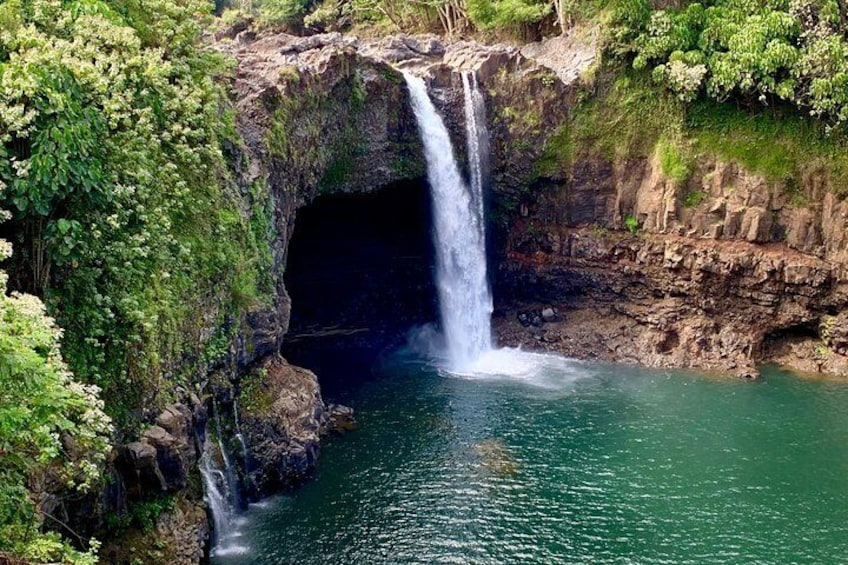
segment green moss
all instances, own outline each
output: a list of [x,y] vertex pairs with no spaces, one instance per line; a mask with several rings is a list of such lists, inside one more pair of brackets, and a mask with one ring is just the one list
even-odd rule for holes
[[346,152],[336,156],[327,168],[319,184],[319,189],[323,192],[343,184],[350,177],[354,170],[354,163],[351,155]]
[[394,85],[400,85],[404,83],[403,76],[397,71],[390,67],[386,66],[380,68],[380,73],[386,81]]
[[261,367],[247,375],[241,382],[241,388],[239,396],[239,403],[242,408],[245,415],[254,414],[268,414],[273,404],[274,400],[268,389],[266,381],[267,375],[267,369]]
[[[573,108],[570,121],[559,128],[548,138],[541,157],[535,165],[540,176],[554,176],[568,170],[582,155],[601,156],[613,162],[649,156],[656,152],[665,175],[680,185],[685,184],[694,170],[693,161],[704,156],[734,162],[770,181],[782,184],[796,206],[806,204],[806,198],[800,186],[806,172],[817,170],[826,171],[835,193],[848,196],[848,140],[842,131],[829,131],[825,123],[799,115],[795,109],[779,107],[753,112],[742,109],[733,104],[701,101],[685,105],[652,82],[646,73],[607,67],[602,69],[596,95],[587,97]],[[690,205],[696,196],[688,195]]]
[[702,203],[706,199],[707,195],[704,191],[700,190],[689,191],[684,197],[683,200],[683,206],[686,208],[691,208],[696,207]]
[[689,132],[701,152],[714,154],[728,160],[737,162],[745,168],[762,175],[769,181],[783,181],[789,191],[798,186],[798,181],[806,170],[821,168],[829,173],[835,191],[842,195],[848,194],[848,144],[842,132],[828,132],[824,123],[806,118],[788,109],[778,109],[750,113],[732,105],[709,102],[702,102],[692,106],[686,121]]
[[130,502],[125,512],[121,513],[110,513],[105,516],[105,524],[108,537],[116,537],[130,528],[138,528],[145,534],[152,532],[156,522],[163,513],[173,511],[176,505],[176,497],[172,495],[166,495],[152,500]]
[[591,98],[578,105],[573,112],[572,127],[572,142],[578,150],[598,152],[610,160],[650,156],[663,132],[676,130],[684,117],[684,109],[680,102],[652,84],[646,76],[630,71],[621,74],[602,95]]
[[632,234],[637,234],[639,227],[639,223],[637,218],[631,214],[628,214],[625,218],[624,222],[625,226]]
[[425,173],[422,162],[406,155],[396,155],[389,164],[389,166],[394,175],[399,178],[411,179],[422,175]]
[[691,173],[691,168],[683,151],[679,146],[668,138],[664,136],[657,142],[657,153],[662,170],[666,177],[671,180],[679,186],[685,184],[689,178]]
[[547,177],[555,177],[567,171],[571,166],[576,147],[572,138],[569,124],[566,123],[559,126],[555,132],[547,139],[543,148],[542,156],[536,161],[536,172],[538,176]]
[[538,130],[542,123],[542,117],[538,110],[534,108],[530,108],[522,109],[510,106],[505,106],[500,111],[500,119],[502,123],[506,124],[513,136],[516,137]]

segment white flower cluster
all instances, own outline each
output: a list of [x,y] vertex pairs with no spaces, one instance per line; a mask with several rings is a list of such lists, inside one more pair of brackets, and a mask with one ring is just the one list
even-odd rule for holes
[[656,77],[665,80],[671,90],[676,93],[677,97],[684,102],[688,102],[694,100],[698,95],[703,85],[708,70],[704,64],[700,64],[690,65],[680,60],[674,60],[659,66],[654,71]]

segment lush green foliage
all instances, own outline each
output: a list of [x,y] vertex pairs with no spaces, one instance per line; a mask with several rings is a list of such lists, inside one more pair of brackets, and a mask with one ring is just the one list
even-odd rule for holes
[[[515,35],[529,28],[534,30],[546,19],[557,19],[564,32],[584,6],[576,0],[417,0],[412,2],[405,0],[258,0],[253,6],[264,24],[304,25],[313,29],[331,29],[335,22],[343,20],[406,32],[425,31],[441,31],[449,36],[476,30],[492,30]],[[279,16],[272,18],[268,15],[272,9]],[[240,2],[240,6],[243,10],[245,2]]]
[[763,110],[755,112],[743,111],[733,105],[704,101],[692,105],[686,113],[685,128],[692,139],[696,151],[714,154],[741,164],[750,170],[762,174],[767,180],[787,182],[791,186],[805,170],[817,169],[826,171],[835,190],[844,195],[848,189],[848,141],[844,136],[828,132],[825,124],[818,120],[807,118],[788,108],[778,112]]
[[467,7],[469,19],[478,29],[497,28],[536,23],[552,12],[553,6],[550,2],[540,2],[532,0],[467,0]]
[[734,97],[770,104],[780,101],[792,103],[813,115],[827,118],[836,124],[848,120],[848,17],[835,0],[707,0],[701,3],[689,3],[681,8],[650,11],[623,2],[617,36],[619,50],[632,51],[634,68],[651,68],[656,80],[664,84],[685,101],[692,101],[703,93],[719,101]]
[[[791,192],[809,170],[826,172],[835,191],[845,195],[848,185],[848,139],[829,130],[823,121],[803,116],[792,107],[770,108],[741,108],[734,104],[703,100],[684,103],[664,87],[655,84],[646,73],[609,68],[601,71],[599,95],[587,98],[573,108],[569,120],[548,137],[537,167],[537,174],[556,177],[567,173],[572,165],[584,155],[600,156],[619,162],[635,158],[656,156],[664,174],[681,185],[685,184],[700,156],[733,161],[771,181],[780,182]],[[685,205],[696,205],[697,194],[683,201]]]
[[311,2],[308,0],[263,0],[256,3],[260,21],[268,25],[298,24],[303,18],[307,11],[308,6]]
[[[96,386],[87,386],[75,381],[65,365],[59,350],[60,333],[51,318],[46,317],[43,304],[35,296],[18,294],[7,295],[7,275],[0,270],[0,554],[7,552],[38,562],[58,561],[84,564],[96,562],[96,541],[91,547],[93,553],[81,554],[62,542],[57,534],[40,534],[39,522],[45,517],[35,511],[35,498],[45,490],[57,486],[64,489],[86,490],[97,478],[108,449],[109,419],[105,414]],[[11,255],[11,247],[0,239],[0,260]]]
[[200,0],[105,1],[99,0],[9,0],[0,6],[0,187],[24,236],[18,249],[31,274],[31,289],[44,292],[66,332],[63,350],[76,376],[107,389],[112,414],[133,409],[155,392],[158,378],[200,339],[199,305],[204,301],[218,304],[219,317],[250,304],[261,295],[259,272],[265,259],[249,219],[240,214],[230,189],[221,148],[223,139],[234,136],[231,120],[223,111],[225,100],[212,80],[224,61],[199,47],[200,17],[212,8]]
[[678,185],[682,185],[688,180],[691,171],[685,155],[677,143],[672,139],[668,137],[661,137],[657,144],[656,149],[660,165],[666,177],[670,179]]

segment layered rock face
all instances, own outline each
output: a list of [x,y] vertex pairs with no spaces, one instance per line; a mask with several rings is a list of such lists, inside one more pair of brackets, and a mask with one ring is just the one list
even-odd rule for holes
[[[568,181],[532,203],[510,229],[506,258],[499,272],[503,293],[518,301],[503,304],[508,311],[498,322],[505,342],[556,350],[570,355],[659,366],[706,368],[756,377],[756,364],[773,360],[800,370],[846,374],[846,360],[840,351],[827,345],[842,326],[837,314],[848,304],[845,255],[845,204],[828,191],[825,179],[813,171],[801,187],[811,206],[793,204],[786,190],[729,163],[702,161],[688,183],[681,187],[665,177],[654,159],[631,164],[625,172],[602,160],[577,162]],[[547,304],[555,306],[565,320],[550,324],[523,325],[516,316],[522,310],[540,310]],[[622,229],[631,210],[634,235]],[[686,195],[698,193],[698,203],[687,203]]]

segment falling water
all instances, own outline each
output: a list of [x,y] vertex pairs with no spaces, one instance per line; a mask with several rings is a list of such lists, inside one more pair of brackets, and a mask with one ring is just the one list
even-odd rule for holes
[[[199,463],[199,467],[203,480],[206,502],[212,515],[214,540],[213,555],[239,554],[247,553],[248,549],[236,542],[241,535],[240,519],[236,517],[236,512],[239,507],[238,482],[235,470],[230,461],[223,443],[220,412],[213,394],[213,409],[216,427],[217,442],[213,442],[208,434]],[[220,459],[220,466],[216,454]]]
[[[490,320],[492,311],[492,299],[487,279],[482,189],[482,177],[469,188],[463,180],[455,159],[448,131],[429,97],[423,79],[405,73],[413,107],[423,144],[433,207],[437,271],[437,283],[442,327],[446,344],[446,355],[450,370],[462,372],[491,348]],[[470,112],[467,121],[475,121],[475,112]]]
[[233,407],[235,436],[240,445],[243,463],[246,467],[248,454],[246,441],[241,430],[238,411],[238,401],[234,399]]
[[205,498],[212,515],[215,535],[221,537],[225,532],[229,531],[233,513],[232,507],[229,502],[227,480],[225,474],[216,464],[214,458],[214,447],[207,437],[199,465],[205,488]]
[[488,168],[489,150],[489,136],[486,124],[486,114],[485,101],[479,88],[477,76],[474,71],[462,73],[464,96],[464,107],[466,122],[467,152],[468,157],[470,182],[477,215],[480,219],[481,229],[485,229],[483,192]]
[[237,509],[240,505],[238,487],[238,480],[235,469],[231,462],[223,442],[223,429],[220,417],[220,411],[214,395],[213,396],[213,410],[216,426],[218,445],[224,465],[224,469],[228,488],[230,506]]

